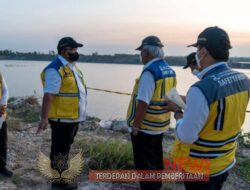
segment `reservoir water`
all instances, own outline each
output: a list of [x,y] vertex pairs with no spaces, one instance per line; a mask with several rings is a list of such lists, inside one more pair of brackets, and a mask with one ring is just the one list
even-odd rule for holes
[[[131,93],[135,79],[140,75],[143,65],[117,64],[112,64],[78,63],[78,67],[82,70],[88,87]],[[9,89],[10,97],[25,96],[33,95],[35,93],[41,97],[43,93],[40,78],[40,74],[43,69],[49,62],[45,61],[24,61],[2,60],[0,62],[0,70],[3,74],[7,83]],[[121,95],[97,91],[88,90],[88,104],[87,109],[88,115],[98,117],[102,119],[125,119],[127,108],[130,98],[128,95]],[[189,69],[183,70],[182,67],[171,67],[176,71],[177,77],[177,89],[180,94],[185,95],[192,84],[198,80],[195,76],[192,75]],[[247,113],[245,122],[243,127],[244,131],[250,131],[250,113]],[[237,69],[237,70],[246,73],[250,78],[250,70],[241,70]],[[250,104],[247,109],[250,110]]]

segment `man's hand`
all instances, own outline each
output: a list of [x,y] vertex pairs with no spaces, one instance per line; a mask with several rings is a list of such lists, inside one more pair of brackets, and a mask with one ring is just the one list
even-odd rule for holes
[[39,124],[36,134],[40,133],[42,130],[46,130],[48,126],[49,122],[48,124],[48,119],[42,119],[39,123]]
[[168,111],[175,112],[181,111],[181,108],[176,104],[168,100],[164,102],[168,103],[166,104],[168,105],[163,107],[163,108]]
[[138,133],[138,132],[143,120],[148,107],[148,104],[140,100],[138,100],[137,109],[135,115],[135,117],[132,129],[132,135],[136,136]]
[[132,133],[135,137],[138,133],[139,131],[139,128],[137,127],[132,127]]
[[5,112],[7,108],[7,105],[0,105],[0,116],[2,116]]
[[43,130],[47,129],[49,123],[48,122],[48,114],[53,100],[55,96],[54,94],[46,93],[45,93],[43,98],[42,109],[41,118],[42,118],[40,122],[39,123],[38,129],[36,133],[37,134],[41,132]]

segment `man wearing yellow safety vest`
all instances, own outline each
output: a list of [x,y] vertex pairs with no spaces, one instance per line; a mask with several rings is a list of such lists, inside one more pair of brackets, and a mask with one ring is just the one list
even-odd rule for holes
[[[87,95],[85,82],[84,82],[82,73],[76,65],[79,55],[76,48],[84,46],[82,44],[78,43],[71,37],[64,37],[59,42],[57,47],[58,51],[58,56],[41,72],[41,78],[44,89],[44,94],[42,107],[41,120],[39,124],[38,132],[47,128],[48,124],[51,124],[52,134],[52,139],[50,159],[51,159],[51,166],[53,169],[58,170],[57,156],[63,156],[67,159],[62,160],[66,163],[67,161],[71,145],[78,130],[78,124],[86,119],[86,95]],[[52,183],[52,187],[58,188],[71,189],[77,188],[77,184],[61,183]],[[67,169],[67,163],[63,168],[58,168],[61,170]]]
[[[163,170],[163,157],[162,142],[163,134],[168,128],[170,124],[170,112],[163,109],[165,105],[163,96],[176,85],[176,76],[174,71],[169,66],[164,59],[163,45],[159,38],[155,36],[147,36],[142,42],[141,46],[136,49],[140,51],[140,56],[141,60],[144,65],[143,70],[139,78],[136,80],[132,95],[127,114],[128,129],[131,134],[131,137],[133,148],[135,168],[138,170]],[[140,182],[140,186],[142,190],[148,189],[152,190],[156,190],[160,189],[162,184],[160,180],[156,182]]]
[[0,176],[11,177],[13,174],[10,170],[6,168],[7,154],[7,133],[6,112],[8,100],[8,90],[7,85],[2,74],[0,72]]
[[196,44],[189,45],[197,48],[196,57],[197,66],[201,71],[196,75],[200,80],[189,89],[186,100],[186,108],[183,113],[174,103],[168,102],[167,109],[173,111],[177,122],[175,132],[177,137],[172,150],[172,155],[174,160],[181,160],[180,157],[189,161],[185,162],[177,162],[186,172],[196,173],[190,165],[195,162],[199,162],[207,158],[209,165],[208,173],[209,175],[209,182],[201,181],[187,181],[184,183],[187,190],[220,190],[227,178],[229,170],[236,164],[235,156],[237,145],[236,140],[240,133],[241,128],[244,121],[247,105],[249,100],[250,80],[245,74],[230,69],[227,63],[229,56],[229,50],[231,46],[228,34],[222,29],[218,27],[208,27],[199,34]]

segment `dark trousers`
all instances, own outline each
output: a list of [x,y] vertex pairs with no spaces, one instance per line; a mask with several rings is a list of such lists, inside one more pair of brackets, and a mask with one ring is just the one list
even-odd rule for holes
[[185,188],[187,190],[221,190],[223,186],[223,184],[226,180],[228,176],[228,172],[226,172],[222,174],[214,177],[210,177],[208,182],[191,182],[193,181],[188,182],[184,182]]
[[79,123],[66,123],[60,122],[50,121],[51,128],[52,130],[51,141],[51,152],[50,156],[51,162],[51,167],[56,170],[60,172],[67,169],[68,167],[68,163],[67,165],[69,152],[70,150],[71,144],[73,144],[74,138],[78,130]]
[[7,123],[5,122],[3,122],[2,127],[0,130],[0,169],[4,168],[6,166],[7,154]]
[[[163,162],[163,157],[162,142],[163,136],[162,134],[158,135],[151,135],[141,132],[140,132],[135,136],[134,137],[131,133],[131,137],[133,148],[134,159],[135,169],[138,170],[162,170],[164,169]],[[145,182],[141,181],[140,184],[141,190],[156,190],[160,189],[162,185],[162,181],[150,182]]]

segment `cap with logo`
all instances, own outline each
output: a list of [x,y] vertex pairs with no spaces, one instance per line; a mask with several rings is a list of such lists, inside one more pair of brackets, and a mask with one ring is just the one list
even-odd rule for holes
[[222,49],[227,50],[232,48],[228,34],[222,29],[216,26],[214,27],[209,27],[207,28],[199,34],[198,38],[196,43],[187,46],[189,47],[191,46],[195,47],[202,46],[200,47],[205,47],[208,49],[213,48],[218,49]]
[[58,51],[61,51],[64,47],[68,47],[75,48],[81,47],[84,45],[80,43],[78,43],[71,37],[65,37],[61,39],[60,39],[57,46]]
[[137,50],[142,50],[142,49],[144,45],[148,45],[162,47],[164,46],[158,37],[156,36],[150,35],[152,36],[149,36],[143,39],[142,43],[141,44],[138,48],[135,49]]

